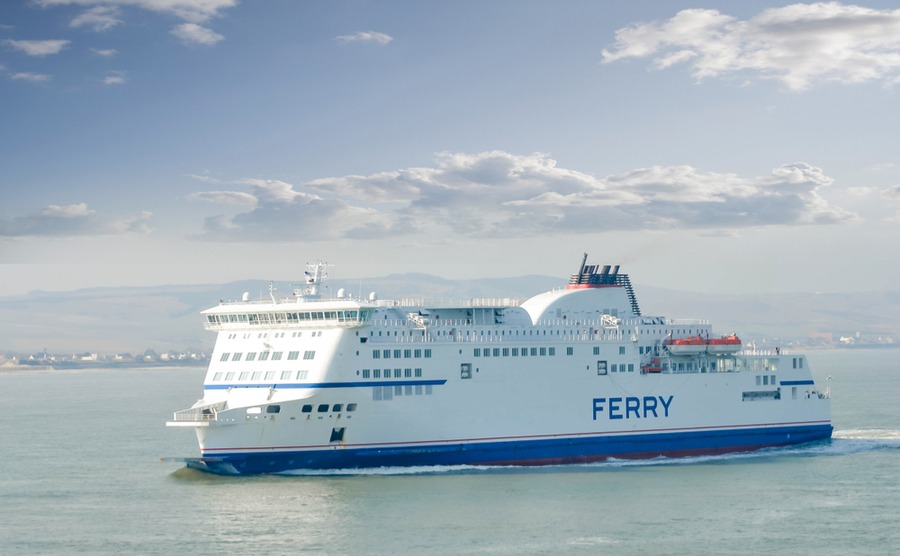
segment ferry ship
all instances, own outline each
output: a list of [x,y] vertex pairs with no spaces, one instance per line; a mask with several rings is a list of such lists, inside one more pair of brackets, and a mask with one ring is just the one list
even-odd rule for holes
[[510,299],[470,299],[461,301],[385,300],[347,296],[343,290],[325,296],[326,263],[309,264],[305,286],[278,300],[270,286],[269,299],[225,302],[202,312],[206,328],[218,335],[200,399],[191,408],[175,412],[168,426],[194,428],[201,456],[179,459],[190,467],[222,474],[261,474],[305,470],[451,465],[503,466],[587,463],[611,459],[675,457],[748,451],[828,439],[832,434],[829,391],[815,385],[806,357],[781,350],[761,351],[745,347],[736,335],[714,336],[709,322],[643,315],[629,277],[616,266],[587,264],[587,254],[566,285],[521,302]]

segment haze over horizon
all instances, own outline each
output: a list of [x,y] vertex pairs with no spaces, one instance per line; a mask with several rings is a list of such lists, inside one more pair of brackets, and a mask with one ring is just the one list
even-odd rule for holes
[[536,0],[444,3],[193,0],[11,0],[0,5],[0,184],[0,265],[5,295],[84,288],[227,282],[250,278],[298,280],[307,261],[328,260],[340,278],[420,272],[452,279],[538,275],[568,277],[587,251],[595,264],[620,264],[636,283],[679,290],[727,293],[897,291],[900,211],[900,10],[894,2],[651,2],[612,4],[581,0],[553,3]]

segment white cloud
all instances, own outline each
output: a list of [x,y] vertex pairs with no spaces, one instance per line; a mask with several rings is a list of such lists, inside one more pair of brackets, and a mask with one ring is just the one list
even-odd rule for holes
[[373,174],[316,179],[298,187],[278,180],[243,180],[237,183],[250,186],[250,191],[219,191],[192,194],[189,198],[231,204],[246,203],[254,208],[232,217],[218,216],[207,220],[202,239],[262,241],[364,237],[422,233],[446,235],[505,237],[529,237],[581,230],[603,231],[671,228],[715,230],[782,225],[832,224],[856,219],[854,214],[829,204],[818,192],[833,182],[821,169],[801,162],[777,167],[768,176],[750,177],[701,171],[690,166],[652,166],[600,179],[576,170],[561,168],[546,154],[517,155],[501,151],[475,153],[440,153],[434,167],[401,169]]
[[25,216],[16,217],[6,221],[0,221],[0,236],[11,237],[61,237],[107,235],[114,235],[126,233],[147,233],[152,230],[147,223],[153,214],[145,211],[136,216],[116,217],[100,216],[84,202],[70,205],[50,205],[35,213]]
[[896,200],[900,200],[900,184],[886,188],[882,192],[883,196],[889,199]]
[[172,28],[171,33],[187,44],[192,44],[213,45],[224,39],[224,37],[208,28],[199,25],[194,23],[184,23]]
[[174,16],[185,22],[174,27],[170,32],[187,44],[214,45],[225,38],[207,27],[200,25],[220,15],[226,10],[237,5],[239,0],[31,0],[34,4],[43,7],[76,5],[87,7],[86,11],[75,17],[69,24],[73,27],[88,27],[95,31],[105,31],[121,23],[122,8],[136,8]]
[[18,73],[10,74],[10,79],[20,81],[24,81],[32,83],[42,83],[47,82],[51,80],[51,76],[44,74],[33,73],[23,72]]
[[855,83],[877,80],[893,83],[900,79],[900,10],[881,10],[836,2],[822,2],[807,4],[795,4],[766,10],[744,21],[712,9],[683,10],[667,21],[637,24],[617,30],[615,44],[602,52],[604,62],[609,63],[628,58],[654,57],[653,64],[658,70],[686,63],[698,79],[734,74],[781,80],[790,90],[801,91],[820,81]]
[[8,39],[3,42],[14,49],[22,52],[30,56],[44,56],[57,54],[69,45],[71,41],[65,40],[14,40]]
[[220,14],[224,10],[238,5],[238,0],[32,0],[36,4],[43,7],[63,5],[97,6],[111,9],[120,6],[136,7],[156,12],[170,14],[189,22],[202,23]]
[[117,85],[125,83],[125,72],[121,71],[112,71],[103,79],[103,83],[107,85]]
[[100,49],[92,48],[91,51],[100,56],[105,57],[111,57],[117,55],[118,51],[115,49]]
[[253,195],[249,193],[236,191],[208,191],[206,192],[197,192],[187,195],[186,199],[193,201],[206,201],[219,204],[234,205],[247,205],[253,207],[257,206],[257,198]]
[[359,32],[349,35],[343,35],[336,37],[337,41],[342,44],[352,43],[356,42],[361,43],[374,43],[380,45],[385,45],[389,43],[393,40],[393,37],[383,33],[372,31],[368,31],[364,32]]
[[108,30],[123,22],[119,18],[120,12],[119,8],[115,6],[105,5],[99,5],[89,9],[71,20],[70,26],[74,28],[87,27],[91,28],[94,32],[100,32]]

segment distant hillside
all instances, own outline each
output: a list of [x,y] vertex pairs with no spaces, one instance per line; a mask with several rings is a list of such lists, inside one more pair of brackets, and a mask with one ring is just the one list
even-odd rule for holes
[[[36,352],[46,347],[49,352],[139,353],[151,349],[161,352],[190,349],[207,350],[212,347],[214,336],[203,328],[200,311],[222,300],[239,299],[244,291],[254,299],[268,297],[268,281],[249,280],[224,284],[127,288],[97,288],[60,292],[35,291],[25,295],[0,298],[0,352]],[[708,318],[720,333],[736,332],[748,340],[825,344],[841,336],[853,336],[859,333],[862,339],[891,337],[900,341],[900,292],[831,294],[727,295],[692,293],[645,287],[635,284],[636,291],[643,313],[680,318]],[[504,297],[523,300],[533,295],[566,284],[564,279],[536,275],[511,278],[455,281],[424,274],[397,274],[384,277],[335,281],[332,286],[363,297],[374,291],[382,298],[416,298]],[[291,293],[289,284],[278,284],[277,298]]]

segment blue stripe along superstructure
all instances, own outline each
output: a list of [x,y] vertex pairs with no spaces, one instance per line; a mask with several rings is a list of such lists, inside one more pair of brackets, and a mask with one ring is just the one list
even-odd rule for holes
[[220,473],[275,473],[292,470],[343,469],[361,469],[383,467],[454,465],[538,465],[584,463],[603,461],[611,458],[624,459],[647,459],[659,457],[680,457],[738,452],[827,439],[832,435],[832,425],[826,422],[747,428],[637,434],[614,434],[578,436],[566,435],[552,438],[473,441],[458,441],[449,443],[334,447],[330,446],[312,447],[308,449],[258,448],[251,452],[204,453],[204,457],[188,461],[189,466]]
[[204,385],[204,390],[226,390],[236,388],[282,388],[287,389],[291,388],[312,389],[358,388],[384,386],[391,386],[424,385],[438,386],[446,384],[446,379],[440,379],[438,380],[405,380],[385,381],[331,382],[305,383],[273,383],[251,384],[208,384]]

